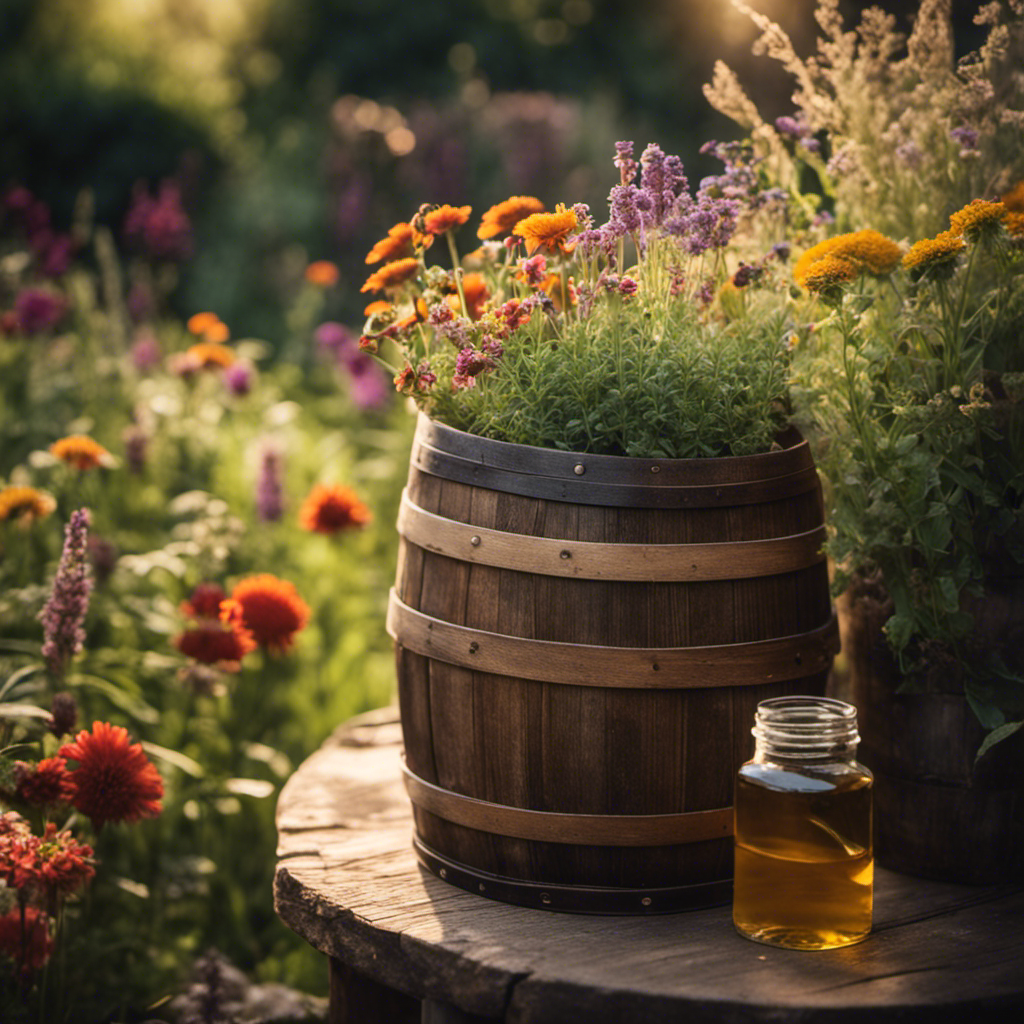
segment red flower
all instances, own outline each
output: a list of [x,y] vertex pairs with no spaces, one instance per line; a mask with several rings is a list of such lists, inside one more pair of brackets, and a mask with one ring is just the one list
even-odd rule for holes
[[27,835],[7,837],[1,848],[0,875],[4,878],[8,886],[41,900],[49,909],[54,909],[59,897],[68,895],[79,888],[95,874],[92,864],[93,848],[77,841],[68,830],[58,833],[55,823],[47,823],[43,836]]
[[125,728],[96,721],[91,734],[86,730],[80,731],[74,741],[61,747],[60,756],[79,763],[70,773],[73,787],[72,804],[91,819],[95,828],[99,829],[107,822],[133,822],[145,817],[156,817],[162,810],[163,785],[158,771],[146,757],[139,743],[132,744]]
[[301,598],[293,584],[269,574],[261,574],[239,581],[228,600],[221,605],[221,618],[226,624],[246,629],[259,645],[271,651],[282,652],[292,646],[295,634],[306,626],[310,616],[310,609]]
[[27,974],[43,967],[53,950],[54,944],[49,932],[49,917],[37,907],[25,907],[23,923],[20,909],[15,909],[0,917],[0,955],[12,957],[20,974]]
[[354,490],[346,486],[335,484],[318,484],[310,491],[299,512],[299,523],[307,531],[332,534],[348,528],[358,528],[369,522],[372,517],[370,510],[359,499]]
[[70,801],[73,788],[65,760],[60,757],[53,757],[42,760],[34,765],[19,761],[15,763],[16,794],[17,798],[33,806],[42,807]]
[[196,626],[185,631],[174,640],[175,646],[185,655],[205,664],[218,664],[226,670],[236,669],[246,653],[255,649],[256,645],[248,632],[242,629],[226,626],[219,621],[206,619],[202,621]]
[[197,585],[193,590],[188,600],[182,603],[181,610],[185,615],[200,619],[206,618],[219,619],[220,605],[227,595],[217,583],[204,582]]

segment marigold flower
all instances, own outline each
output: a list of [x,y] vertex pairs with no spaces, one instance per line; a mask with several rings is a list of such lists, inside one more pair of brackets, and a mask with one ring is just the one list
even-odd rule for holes
[[[468,310],[468,316],[473,320],[479,320],[483,313],[486,303],[490,296],[486,281],[482,274],[476,273],[471,273],[464,276],[462,284]],[[461,302],[458,294],[446,296],[448,304],[456,314],[462,313]]]
[[420,263],[416,258],[409,257],[387,263],[368,278],[361,288],[360,292],[366,292],[395,289],[418,274],[421,268]]
[[528,255],[533,255],[539,248],[544,248],[551,252],[568,252],[565,242],[568,236],[578,225],[578,220],[574,210],[565,208],[564,204],[557,204],[555,213],[535,213],[517,222],[513,229],[513,234],[523,238]]
[[393,310],[393,304],[385,300],[375,300],[367,305],[364,309],[363,312],[366,317],[372,317],[384,313],[389,312]]
[[101,445],[90,437],[83,435],[73,435],[60,439],[52,444],[49,449],[52,455],[82,471],[103,466],[109,468],[116,464],[113,456]]
[[960,234],[953,231],[940,232],[934,239],[924,239],[915,243],[903,258],[902,263],[904,268],[913,272],[922,273],[927,270],[940,268],[951,271],[959,254],[966,248],[966,244]]
[[856,279],[858,275],[858,268],[854,263],[834,255],[828,254],[813,263],[803,274],[802,285],[809,291],[827,297],[839,287]]
[[305,627],[311,614],[309,606],[302,600],[293,584],[269,574],[261,574],[241,580],[233,590],[231,596],[221,605],[221,620],[229,625],[239,624],[251,634],[256,643],[270,651],[283,652],[292,646],[295,634]]
[[412,255],[414,247],[413,238],[413,227],[407,222],[400,222],[389,229],[387,236],[374,244],[370,251],[365,258],[365,263],[372,264],[383,261],[391,261]]
[[52,757],[41,760],[34,765],[19,761],[15,763],[15,794],[17,798],[35,807],[45,807],[70,801],[73,789],[65,760],[60,757]]
[[42,968],[53,952],[54,943],[49,930],[50,917],[38,907],[28,906],[24,908],[24,929],[22,925],[21,909],[16,908],[0,917],[0,955],[6,955],[13,960],[19,973],[24,976]]
[[71,771],[71,779],[74,789],[71,800],[73,806],[91,819],[97,831],[108,822],[133,822],[145,817],[156,817],[162,810],[163,783],[158,771],[146,756],[140,744],[132,744],[127,729],[96,720],[91,731],[81,730],[73,741],[60,747],[59,756],[78,763]]
[[1019,239],[1024,238],[1024,211],[1011,211],[1007,213],[1005,225],[1008,234],[1014,239]]
[[335,285],[338,281],[340,276],[338,268],[333,262],[325,260],[312,261],[306,268],[304,275],[308,282],[316,286],[326,288]]
[[199,368],[227,368],[235,362],[235,353],[223,344],[203,342],[192,346],[187,350],[186,355]]
[[997,231],[999,226],[1006,219],[1007,207],[1001,202],[994,202],[976,199],[950,216],[950,229],[952,233],[962,235],[969,240],[973,241],[985,234]]
[[544,211],[544,204],[538,199],[528,196],[514,196],[493,206],[484,213],[477,234],[481,240],[509,234],[520,221],[530,216]]
[[833,236],[805,251],[794,268],[793,277],[796,284],[806,287],[804,277],[811,266],[826,255],[841,258],[855,265],[858,270],[878,276],[889,274],[899,266],[902,255],[900,247],[889,238],[872,229]]
[[211,312],[200,312],[192,316],[187,320],[186,325],[189,332],[203,338],[207,342],[218,344],[228,341],[230,335],[230,330],[226,324],[222,322],[216,314]]
[[1000,198],[1006,209],[1011,213],[1020,213],[1024,212],[1024,180],[1020,180],[1006,193]]
[[55,499],[49,494],[28,486],[13,485],[0,489],[0,521],[8,519],[19,522],[22,526],[26,526],[53,513],[56,507]]
[[299,510],[299,523],[305,530],[327,534],[333,534],[345,529],[362,527],[371,520],[372,515],[368,507],[362,503],[352,488],[337,484],[317,484],[312,489]]
[[423,229],[426,233],[437,236],[461,226],[467,222],[472,212],[472,206],[454,207],[446,204],[424,214],[422,218]]

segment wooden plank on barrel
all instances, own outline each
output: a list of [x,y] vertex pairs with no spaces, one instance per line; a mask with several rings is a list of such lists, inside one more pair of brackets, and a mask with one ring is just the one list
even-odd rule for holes
[[344,734],[306,761],[283,790],[278,809],[280,858],[275,884],[275,902],[283,920],[315,946],[375,980],[416,997],[451,1004],[465,1012],[518,1024],[617,1024],[638,1019],[650,1024],[733,1022],[737,1024],[819,1024],[870,1019],[875,1024],[971,1019],[972,1024],[999,1022],[1024,1005],[1024,953],[1019,940],[1024,898],[1021,886],[967,887],[921,881],[879,870],[876,882],[875,931],[863,944],[812,955],[775,949],[746,941],[734,933],[728,907],[655,917],[604,919],[545,913],[488,901],[444,884],[419,868],[412,853],[409,808],[399,786],[399,741],[392,725],[391,744],[343,746]]

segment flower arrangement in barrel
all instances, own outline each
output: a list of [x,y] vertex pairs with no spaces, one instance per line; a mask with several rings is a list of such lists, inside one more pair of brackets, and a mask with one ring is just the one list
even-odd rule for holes
[[514,196],[486,209],[476,229],[477,248],[460,258],[457,240],[469,234],[470,206],[424,205],[409,222],[394,225],[366,257],[379,265],[362,286],[372,297],[360,344],[390,368],[397,388],[434,417],[460,429],[505,441],[610,454],[680,457],[744,454],[769,450],[787,415],[788,325],[752,292],[781,276],[788,248],[784,243],[758,251],[754,229],[777,215],[776,195],[756,185],[727,194],[722,183],[743,179],[742,156],[723,146],[714,150],[726,163],[726,174],[704,180],[692,193],[680,160],[651,143],[636,160],[632,143],[621,142],[614,158],[620,181],[611,188],[607,221],[599,225],[585,204],[559,204],[549,211],[534,197]]
[[[794,395],[801,424],[820,440],[817,458],[825,479],[836,592],[848,590],[856,614],[882,623],[905,687],[961,691],[988,732],[982,752],[1024,725],[1024,509],[1024,85],[1017,70],[1024,55],[1024,5],[1019,0],[981,5],[975,20],[987,33],[980,50],[954,61],[949,2],[922,1],[909,39],[898,36],[893,17],[869,10],[854,31],[845,31],[834,0],[819,0],[817,15],[824,32],[817,58],[803,62],[779,27],[736,0],[764,32],[758,49],[783,63],[796,79],[797,116],[766,124],[724,65],[707,91],[713,102],[751,131],[749,141],[762,173],[788,193],[797,226],[829,198],[841,232],[805,248],[793,267]],[[801,192],[801,170],[816,173],[822,195]]]

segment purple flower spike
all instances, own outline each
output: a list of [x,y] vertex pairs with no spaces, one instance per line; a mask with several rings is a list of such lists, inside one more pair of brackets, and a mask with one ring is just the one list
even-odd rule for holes
[[283,513],[283,492],[281,480],[282,464],[281,454],[274,448],[269,446],[262,451],[260,472],[257,484],[256,504],[258,518],[263,522],[275,522],[281,520]]
[[42,333],[53,328],[59,323],[65,312],[65,304],[62,298],[50,292],[39,289],[29,288],[19,293],[15,302],[15,312],[20,329],[25,333],[32,335]]
[[633,141],[618,141],[616,145],[616,155],[613,162],[620,172],[620,184],[624,186],[630,185],[634,181],[638,168],[638,164],[633,158]]
[[88,608],[92,584],[88,554],[88,529],[91,518],[88,509],[82,508],[72,513],[69,523],[65,528],[65,539],[60,562],[50,596],[40,616],[44,631],[43,655],[49,672],[54,679],[62,679],[72,657],[82,649],[85,637],[83,625]]

